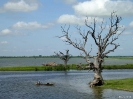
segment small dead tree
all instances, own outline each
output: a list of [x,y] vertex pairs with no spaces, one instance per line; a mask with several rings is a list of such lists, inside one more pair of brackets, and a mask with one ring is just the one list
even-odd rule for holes
[[54,52],[60,59],[64,61],[64,65],[66,69],[67,63],[71,57],[70,53],[69,55],[69,50],[66,50],[66,54],[63,53],[59,51],[59,53]]
[[[106,21],[105,23],[104,19],[99,26],[100,26],[100,31],[96,31],[97,29],[96,23],[96,19],[94,17],[93,23],[89,24],[88,23],[88,19],[85,20],[85,24],[88,29],[86,33],[83,32],[85,31],[81,31],[81,28],[79,26],[75,28],[77,29],[79,34],[82,38],[83,41],[81,42],[82,41],[77,42],[77,40],[73,41],[68,32],[69,32],[70,26],[66,29],[66,28],[61,26],[62,31],[63,35],[58,38],[65,38],[64,42],[65,42],[73,46],[83,52],[83,54],[81,54],[86,61],[89,65],[90,70],[93,70],[94,72],[94,78],[92,82],[90,82],[90,87],[103,85],[104,83],[104,81],[101,73],[102,71],[102,64],[105,57],[107,57],[107,53],[108,54],[111,52],[115,52],[113,51],[119,47],[117,46],[121,46],[120,45],[115,43],[115,42],[118,38],[120,34],[125,30],[123,29],[119,34],[118,31],[121,27],[119,23],[121,22],[122,18],[117,16],[115,12],[112,12],[110,17],[109,20],[109,28]],[[92,37],[95,43],[98,48],[98,50],[95,56],[91,56],[90,54],[92,50],[92,47],[90,48],[91,50],[89,51],[86,50],[86,47],[85,49],[88,39],[89,34]],[[108,46],[111,46],[112,48],[111,50],[107,49]],[[93,62],[89,59],[92,58],[93,58],[94,61]],[[108,31],[105,34],[107,28],[110,30]]]

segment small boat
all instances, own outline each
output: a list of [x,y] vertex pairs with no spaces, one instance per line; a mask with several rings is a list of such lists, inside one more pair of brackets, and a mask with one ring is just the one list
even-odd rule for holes
[[53,86],[55,84],[53,83],[38,83],[37,81],[36,85],[42,85],[49,86]]

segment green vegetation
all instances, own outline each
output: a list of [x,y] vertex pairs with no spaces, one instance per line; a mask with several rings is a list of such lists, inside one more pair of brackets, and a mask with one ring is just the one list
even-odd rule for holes
[[[83,70],[83,68],[77,68],[77,65],[75,64],[71,64],[67,65],[67,66],[66,70],[65,68],[63,65],[55,66],[24,66],[10,67],[0,67],[0,71],[57,71],[72,70]],[[106,69],[133,69],[133,64],[127,64],[125,65],[116,65],[104,66],[101,68]],[[81,65],[84,67],[88,65],[86,64]]]
[[43,70],[44,67],[40,66],[21,66],[19,67],[0,67],[0,71],[34,71]]
[[104,69],[133,69],[133,64],[128,64],[124,65],[107,65],[101,67]]
[[106,89],[115,89],[128,91],[132,91],[133,93],[133,78],[125,78],[127,79],[123,79],[109,80],[105,80],[105,84],[103,86],[99,86]]
[[133,60],[133,56],[109,56],[108,58],[104,58],[108,60],[109,59],[124,59]]
[[50,66],[21,66],[19,67],[0,67],[0,71],[65,71],[67,69],[68,70],[69,70],[69,66],[66,68],[63,66],[52,66],[54,67]]

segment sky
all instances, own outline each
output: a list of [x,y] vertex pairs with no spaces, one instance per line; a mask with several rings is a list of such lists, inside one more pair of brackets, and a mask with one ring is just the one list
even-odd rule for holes
[[[61,30],[61,26],[65,26],[66,30],[70,24],[70,28],[69,33],[71,35],[71,39],[74,41],[81,41],[82,39],[78,34],[78,32],[75,27],[80,26],[82,30],[88,31],[87,30],[87,28],[84,23],[84,22],[87,16],[90,23],[91,21],[92,23],[92,19],[95,18],[97,19],[97,24],[100,24],[101,20],[106,19],[108,25],[108,20],[110,16],[111,12],[116,11],[117,15],[122,17],[122,22],[121,20],[120,26],[122,26],[119,31],[123,31],[121,30],[124,29],[126,30],[120,35],[118,41],[117,39],[116,43],[121,45],[113,52],[109,53],[109,55],[116,56],[133,56],[133,0],[0,0],[0,56],[36,56],[41,55],[45,56],[54,55],[54,52],[58,52],[60,51],[65,53],[65,50],[69,49],[69,53],[73,55],[80,55],[81,51],[75,48],[71,45],[66,44],[63,40],[65,38],[58,38],[58,36],[62,36],[63,34]],[[89,54],[96,55],[97,51],[97,48],[94,43],[94,40],[90,38],[87,43],[86,50],[89,52],[91,48],[91,44],[92,46],[92,52]],[[113,45],[108,48],[113,49]]]

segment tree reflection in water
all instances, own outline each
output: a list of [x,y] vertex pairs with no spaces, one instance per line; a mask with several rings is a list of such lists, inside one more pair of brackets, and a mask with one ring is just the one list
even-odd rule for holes
[[93,87],[92,90],[94,94],[94,99],[104,99],[103,95],[103,91],[104,89],[100,87]]

